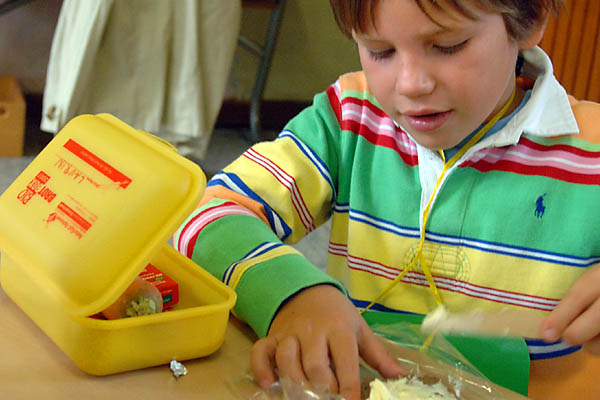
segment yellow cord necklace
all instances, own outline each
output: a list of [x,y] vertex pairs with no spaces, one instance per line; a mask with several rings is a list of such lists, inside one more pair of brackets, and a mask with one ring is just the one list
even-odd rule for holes
[[420,239],[416,253],[411,262],[406,265],[399,275],[381,291],[369,305],[361,311],[361,314],[365,312],[388,293],[405,275],[419,262],[428,282],[431,291],[438,306],[443,304],[443,303],[432,275],[429,267],[426,262],[422,252],[423,245],[425,241],[425,230],[429,215],[432,202],[439,190],[442,181],[445,174],[465,153],[469,149],[479,141],[492,127],[499,120],[503,117],[510,107],[514,100],[516,93],[516,83],[508,101],[496,115],[489,121],[474,135],[471,138],[450,160],[446,162],[443,151],[439,151],[443,161],[444,165],[423,213],[423,225],[421,230]]

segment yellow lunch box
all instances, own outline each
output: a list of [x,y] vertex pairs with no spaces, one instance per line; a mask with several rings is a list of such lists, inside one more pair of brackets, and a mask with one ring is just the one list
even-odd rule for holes
[[[63,128],[0,197],[0,283],[8,296],[83,370],[93,375],[104,375],[206,356],[216,351],[223,343],[229,315],[236,299],[235,292],[169,245],[167,240],[197,205],[206,185],[206,179],[200,167],[178,154],[170,144],[144,131],[136,130],[109,114],[77,116]],[[112,304],[149,262],[179,284],[179,302],[172,310],[152,315],[112,320],[89,318]]]

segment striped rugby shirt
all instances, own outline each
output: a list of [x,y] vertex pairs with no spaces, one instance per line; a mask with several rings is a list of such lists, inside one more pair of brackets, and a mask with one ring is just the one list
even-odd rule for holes
[[[256,144],[209,181],[202,204],[184,223],[173,239],[177,248],[238,292],[238,301],[233,311],[261,336],[266,335],[272,318],[283,301],[298,290],[319,283],[331,283],[345,291],[357,307],[364,307],[394,279],[415,254],[422,228],[423,212],[443,165],[440,155],[417,144],[383,112],[367,87],[363,72],[344,75],[325,92],[315,96],[313,105],[291,120],[275,141]],[[502,128],[475,145],[447,172],[434,201],[426,229],[423,250],[444,303],[453,312],[471,309],[528,308],[545,314],[554,308],[569,288],[591,265],[600,262],[600,208],[597,203],[600,196],[600,106],[589,102],[578,102],[568,96],[553,76],[551,62],[540,48],[525,51],[525,72],[536,78],[530,99]],[[373,309],[424,314],[437,307],[421,268],[415,267]],[[290,245],[332,217],[326,274],[316,269]],[[542,341],[527,340],[532,359],[557,356],[577,350],[562,343],[547,344]]]

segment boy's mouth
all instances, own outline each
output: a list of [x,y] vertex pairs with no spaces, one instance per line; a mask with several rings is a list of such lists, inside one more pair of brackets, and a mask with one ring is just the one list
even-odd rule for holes
[[403,118],[407,124],[412,130],[424,132],[433,130],[438,129],[449,119],[452,113],[452,109],[448,111],[438,112],[429,112],[411,113],[407,113],[403,114]]

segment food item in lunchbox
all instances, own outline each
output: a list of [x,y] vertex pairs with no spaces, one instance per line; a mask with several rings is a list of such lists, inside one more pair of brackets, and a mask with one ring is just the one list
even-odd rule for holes
[[168,308],[177,304],[179,300],[179,287],[176,281],[167,276],[152,264],[150,262],[139,275],[143,279],[151,283],[159,289],[163,300],[163,308]]
[[102,312],[103,316],[108,319],[115,319],[154,314],[162,312],[163,306],[162,297],[159,290],[151,283],[146,281],[138,276],[134,281],[114,303]]
[[419,400],[434,399],[436,400],[457,399],[454,395],[450,393],[446,387],[440,382],[431,385],[427,384],[415,377],[403,377],[395,380],[382,381],[377,378],[370,382],[370,394],[367,400]]

